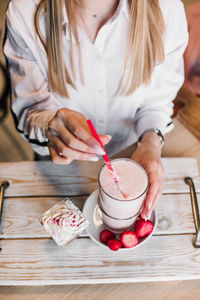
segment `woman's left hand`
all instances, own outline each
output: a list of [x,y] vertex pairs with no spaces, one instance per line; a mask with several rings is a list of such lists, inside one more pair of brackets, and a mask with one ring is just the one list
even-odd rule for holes
[[145,219],[149,218],[157,203],[162,193],[162,183],[164,174],[164,170],[161,161],[161,149],[160,140],[156,133],[148,131],[144,136],[140,144],[135,152],[131,158],[141,164],[145,169],[149,177],[149,189],[147,193],[146,198],[143,209],[141,213],[141,217]]

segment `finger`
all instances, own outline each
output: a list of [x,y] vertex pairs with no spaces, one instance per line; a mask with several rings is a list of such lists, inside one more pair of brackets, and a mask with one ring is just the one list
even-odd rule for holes
[[159,190],[153,203],[152,207],[146,211],[146,218],[149,219],[153,210],[154,210],[162,194],[162,190]]
[[73,135],[78,138],[82,141],[84,142],[90,147],[94,149],[96,154],[100,154],[101,155],[105,154],[99,143],[92,135],[89,127],[87,123],[85,122],[77,122],[77,120],[72,118],[67,126],[70,130]]
[[155,180],[154,183],[150,184],[150,187],[147,193],[146,199],[145,202],[145,206],[149,209],[150,209],[158,192],[159,188],[160,190],[160,185],[158,181],[156,182]]
[[153,181],[155,183],[150,184],[149,190],[148,190],[144,204],[144,207],[143,207],[141,215],[143,218],[147,218],[147,213],[151,208],[155,199],[157,194],[160,187],[160,186],[157,182]]
[[150,218],[152,212],[155,208],[162,194],[162,189],[159,189],[153,202],[151,208],[145,207],[144,211],[142,211],[141,216],[141,217],[145,219],[145,220]]
[[57,136],[52,136],[51,139],[51,141],[55,146],[57,153],[61,153],[64,156],[71,159],[81,160],[98,161],[98,157],[96,155],[83,152],[67,147]]
[[55,149],[51,146],[50,145],[48,146],[51,158],[53,163],[55,164],[62,165],[66,165],[70,164],[73,160],[74,159],[67,158],[63,156],[58,155],[58,154]]
[[61,124],[57,126],[57,130],[55,133],[54,129],[50,129],[50,135],[49,133],[47,137],[49,138],[53,135],[54,136],[59,136],[59,137],[66,146],[73,149],[78,150],[82,152],[88,152],[86,153],[96,154],[96,150],[94,148],[90,147],[85,143],[79,139],[74,136],[63,124]]
[[112,137],[109,135],[99,135],[99,137],[103,145],[105,145],[109,143]]
[[159,189],[159,190],[153,203],[152,207],[148,210],[147,214],[151,214],[153,210],[154,210],[156,206],[159,201],[160,198],[162,194],[162,189]]

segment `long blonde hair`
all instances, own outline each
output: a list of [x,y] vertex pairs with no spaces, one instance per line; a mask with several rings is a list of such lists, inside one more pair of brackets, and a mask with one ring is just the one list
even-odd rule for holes
[[[36,32],[42,42],[47,54],[48,62],[48,76],[50,88],[62,96],[69,98],[67,83],[76,88],[75,81],[77,75],[74,68],[73,50],[72,41],[72,34],[74,35],[79,51],[79,71],[82,79],[81,55],[80,46],[76,23],[76,13],[79,2],[78,0],[41,0],[38,5],[35,14],[35,26]],[[164,50],[162,37],[165,29],[164,21],[159,4],[159,0],[128,0],[130,12],[130,23],[127,44],[127,49],[125,57],[124,70],[117,92],[120,92],[129,95],[135,91],[140,86],[149,82],[156,63],[164,61]],[[64,63],[62,32],[62,18],[64,5],[68,17],[70,41],[70,61],[72,72],[71,78],[68,70],[69,66]],[[40,29],[39,22],[42,11],[45,12],[46,40],[42,35]]]

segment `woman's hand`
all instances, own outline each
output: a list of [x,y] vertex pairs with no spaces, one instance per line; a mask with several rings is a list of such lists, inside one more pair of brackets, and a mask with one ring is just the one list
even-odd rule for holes
[[162,193],[162,184],[164,173],[163,167],[161,163],[161,149],[160,140],[156,133],[152,132],[147,132],[142,139],[142,141],[133,155],[132,158],[143,166],[147,172],[149,177],[149,190],[148,190],[144,206],[141,215],[142,218],[147,219],[150,217],[151,213],[154,209]]
[[[56,114],[53,119],[49,122],[47,130],[46,135],[48,139],[48,146],[49,150],[52,160],[55,164],[67,164],[71,163],[75,159],[80,160],[84,160],[97,161],[98,159],[97,154],[102,155],[104,154],[103,150],[98,142],[94,138],[91,133],[85,117],[81,113],[65,108],[61,108],[63,109],[58,110]],[[110,136],[106,135],[102,135],[100,138],[103,144],[107,144],[110,140]]]

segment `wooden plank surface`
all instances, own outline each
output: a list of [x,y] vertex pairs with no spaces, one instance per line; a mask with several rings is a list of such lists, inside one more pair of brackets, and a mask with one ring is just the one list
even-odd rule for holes
[[129,251],[125,254],[111,251],[98,246],[89,239],[84,238],[75,240],[66,247],[59,247],[51,240],[46,239],[24,240],[2,240],[3,249],[0,258],[0,285],[34,285],[67,284],[78,284],[123,282],[158,281],[193,279],[200,279],[200,259],[199,250],[192,247],[191,244],[193,236],[189,234],[190,235],[165,236],[153,236],[143,247]]
[[[47,233],[43,228],[37,219],[41,214],[63,199],[64,198],[58,197],[34,197],[28,198],[8,198],[4,201],[4,205],[2,219],[2,224],[0,237],[9,239],[12,238],[35,238],[50,237]],[[79,207],[82,210],[85,201],[87,197],[73,197],[69,199],[71,199],[75,205]],[[88,236],[85,232],[83,236]]]
[[[54,205],[64,198],[52,197],[35,197],[31,198],[7,198],[4,203],[4,207],[3,211],[1,233],[0,237],[8,239],[25,238],[43,238],[49,236],[37,220],[37,217]],[[195,233],[194,223],[192,214],[190,196],[189,194],[172,194],[170,195],[162,195],[156,210],[157,220],[157,225],[155,235],[166,234],[172,234]],[[72,197],[71,199],[81,210],[87,197]],[[80,236],[87,236],[86,231]],[[200,199],[200,195],[198,193],[198,200]],[[200,207],[200,200],[199,205]]]
[[[193,176],[198,192],[200,187],[197,163],[195,159],[163,159],[165,171],[164,192],[157,208],[158,222],[156,232],[147,243],[137,249],[133,249],[124,253],[115,253],[97,245],[85,235],[75,240],[66,247],[58,247],[53,240],[49,238],[35,218],[64,197],[63,195],[80,195],[72,198],[76,204],[82,206],[88,194],[96,187],[96,177],[100,164],[85,164],[72,166],[68,169],[55,166],[48,162],[37,164],[33,162],[18,164],[1,164],[0,171],[3,179],[9,178],[11,185],[8,190],[3,212],[2,243],[3,250],[0,254],[0,285],[22,285],[75,284],[125,282],[141,282],[175,280],[200,279],[199,264],[200,259],[199,250],[193,248],[192,243],[194,228],[188,187],[184,182],[184,176]],[[51,197],[44,196],[52,192]],[[15,197],[15,190],[17,195],[23,196]],[[54,197],[58,194],[63,197]]]
[[180,111],[178,115],[178,118],[181,123],[200,141],[200,129],[199,131],[200,125],[200,120],[199,116],[200,106],[200,98],[191,92],[187,87],[183,86],[179,92],[176,99],[181,102],[185,104],[185,105]]
[[[50,162],[31,162],[9,163],[0,163],[0,182],[6,180],[10,181],[10,186],[6,192],[6,197],[27,196],[73,196],[88,195],[94,191],[97,187],[97,178],[99,170],[103,162],[101,161],[96,163],[90,162],[74,162],[68,166],[61,166],[55,165]],[[191,176],[194,180],[196,186],[196,190],[200,193],[200,184],[197,161],[192,158],[163,158],[162,160],[165,171],[165,175],[163,187],[163,193],[183,193],[188,192],[188,187],[184,182],[184,176]]]
[[199,300],[200,290],[200,280],[187,280],[182,281],[154,282],[117,283],[107,284],[99,284],[91,285],[93,284],[60,285],[38,286],[2,286],[0,292],[2,300],[37,300],[35,299],[44,300],[62,300],[60,299],[69,300],[109,300],[113,299],[118,300]]
[[174,128],[172,131],[165,135],[165,141],[164,145],[162,149],[162,156],[165,157],[188,157],[195,158],[198,162],[199,170],[200,168],[200,143],[196,137],[191,134],[189,130],[188,130],[176,119],[174,119],[173,124],[174,124]]

